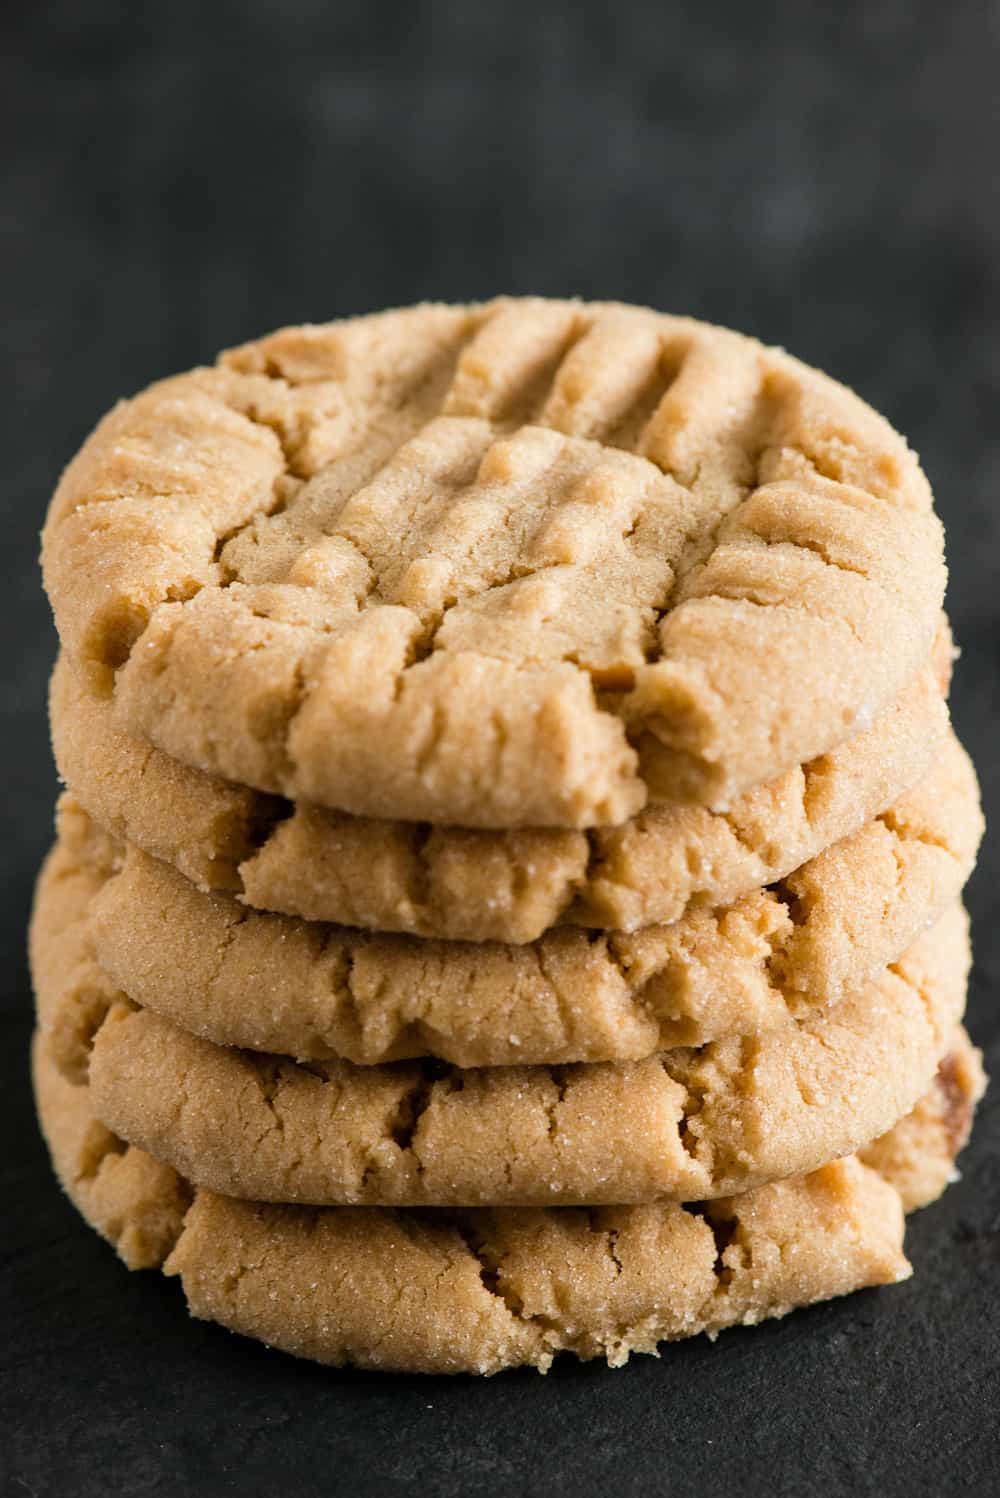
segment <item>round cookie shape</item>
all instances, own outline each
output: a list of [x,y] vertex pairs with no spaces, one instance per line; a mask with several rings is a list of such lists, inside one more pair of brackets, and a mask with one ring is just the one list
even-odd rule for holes
[[160,1266],[180,1277],[192,1313],[317,1362],[406,1371],[491,1373],[523,1363],[545,1369],[560,1350],[623,1365],[631,1352],[654,1352],[658,1342],[782,1315],[794,1307],[870,1285],[892,1283],[908,1277],[895,1162],[905,1158],[905,1190],[914,1201],[927,1201],[944,1188],[983,1085],[978,1059],[961,1030],[953,1037],[945,1064],[958,1082],[945,1092],[935,1083],[913,1114],[879,1142],[883,1163],[870,1168],[848,1157],[812,1173],[692,1210],[672,1203],[600,1209],[511,1209],[411,1212],[380,1209],[267,1207],[220,1197],[192,1187],[168,1167],[114,1136],[93,1118],[86,1086],[69,1085],[38,1038],[33,1051],[36,1101],[56,1172],[78,1210],[133,1269]]
[[878,974],[957,898],[971,868],[982,827],[975,776],[953,735],[931,777],[872,822],[810,861],[771,889],[753,891],[727,907],[696,906],[674,925],[647,928],[631,935],[555,928],[530,946],[454,943],[355,932],[247,909],[227,895],[204,896],[170,866],[103,836],[68,797],[62,802],[60,843],[40,884],[35,926],[38,964],[61,950],[52,933],[76,929],[87,959],[78,963],[74,1006],[64,1006],[58,1052],[70,1075],[79,1074],[104,992],[104,1009],[117,990],[206,1040],[310,1060],[344,1058],[363,1066],[428,1054],[464,1067],[637,1060],[666,1049],[777,1031],[815,1015]]
[[720,906],[781,878],[882,812],[930,771],[948,729],[943,695],[952,647],[945,627],[934,660],[871,726],[826,755],[738,796],[725,814],[697,806],[663,802],[650,805],[622,826],[585,831],[558,828],[472,829],[355,817],[306,803],[295,804],[204,774],[115,729],[112,704],[87,690],[64,655],[57,664],[49,693],[53,743],[59,773],[89,814],[107,830],[175,866],[202,890],[231,892],[255,908],[361,928],[458,941],[530,942],[558,924],[629,932],[677,920],[694,906]]
[[[927,1087],[964,1004],[968,949],[965,913],[957,905],[900,960],[858,994],[780,1033],[670,1051],[639,1062],[458,1070],[430,1060],[361,1068],[344,1061],[303,1063],[211,1044],[114,994],[96,1020],[87,1070],[94,1110],[105,1125],[209,1189],[248,1199],[354,1205],[502,1205],[618,1203],[720,1196],[810,1169],[861,1146],[903,1117]],[[45,937],[44,904],[32,938],[33,968],[41,1029],[54,1038],[75,1021],[80,970],[79,924]]]
[[215,1046],[146,1011],[116,1005],[95,1037],[88,1074],[95,1113],[115,1133],[171,1164],[192,1181],[228,1196],[279,1202],[374,1205],[588,1205],[713,1199],[813,1169],[880,1136],[912,1108],[929,1085],[964,1005],[967,946],[965,914],[956,908],[877,983],[790,1031],[748,1042],[736,1039],[629,1063],[457,1070],[422,1061],[359,1069],[345,1062],[303,1064]]
[[781,352],[705,324],[622,306],[516,298],[474,307],[423,306],[324,326],[286,330],[223,356],[219,365],[160,383],[106,416],[66,471],[52,502],[43,541],[44,576],[63,644],[94,686],[113,696],[118,725],[187,764],[263,791],[371,817],[482,827],[587,827],[625,822],[653,798],[725,807],[739,794],[834,749],[890,706],[930,652],[945,581],[941,534],[922,472],[902,438],[853,394]]

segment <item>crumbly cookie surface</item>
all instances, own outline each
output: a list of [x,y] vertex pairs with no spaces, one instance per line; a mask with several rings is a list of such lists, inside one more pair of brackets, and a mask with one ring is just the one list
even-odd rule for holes
[[294,804],[200,773],[113,727],[113,706],[87,690],[64,656],[54,671],[50,695],[53,742],[59,771],[78,800],[103,827],[177,868],[203,890],[232,892],[255,908],[350,926],[452,940],[530,942],[558,923],[623,931],[679,920],[692,906],[721,906],[786,875],[890,806],[929,772],[947,732],[946,685],[951,649],[946,628],[940,636],[937,658],[870,727],[830,752],[738,797],[726,813],[672,803],[652,804],[619,828],[479,830],[350,816],[307,803]]
[[[34,1074],[40,1118],[61,1183],[85,1219],[114,1246],[130,1269],[165,1264],[182,1282],[192,1313],[300,1356],[338,1365],[434,1372],[494,1372],[524,1363],[545,1369],[560,1350],[623,1364],[631,1352],[655,1352],[658,1342],[782,1315],[795,1306],[907,1277],[893,1134],[880,1142],[883,1164],[872,1169],[846,1158],[813,1173],[694,1210],[670,1203],[602,1209],[506,1209],[416,1213],[382,1209],[263,1207],[194,1190],[175,1172],[110,1134],[91,1112],[86,1086],[73,1086],[58,1072],[44,1044],[36,1040]],[[965,1135],[983,1078],[966,1036],[955,1034],[945,1063],[964,1091],[933,1085],[913,1115],[894,1130],[907,1129],[905,1181],[909,1196],[926,1202],[943,1187],[952,1169],[956,1141]]]
[[317,328],[289,329],[224,356],[219,366],[163,382],[108,415],[67,470],[53,499],[43,543],[44,577],[64,645],[98,688],[113,693],[118,724],[188,764],[261,789],[363,815],[485,827],[621,824],[652,797],[726,806],[741,792],[831,750],[887,709],[929,653],[945,584],[940,532],[925,479],[904,441],[856,396],[784,354],[722,330],[633,308],[521,299],[474,307],[425,306]]
[[68,1036],[89,1046],[88,1072],[95,1112],[110,1129],[212,1190],[253,1199],[320,1203],[426,1205],[554,1204],[704,1199],[812,1169],[875,1138],[911,1108],[928,1084],[963,1005],[968,952],[965,914],[956,906],[898,962],[854,996],[785,1030],[665,1052],[635,1063],[458,1069],[431,1060],[362,1067],[343,1061],[305,1063],[213,1045],[117,994],[102,974],[72,921],[48,937],[44,901],[33,925],[32,954],[40,1025],[56,1055]]
[[953,735],[930,778],[858,832],[817,856],[773,888],[753,891],[727,907],[695,906],[678,922],[625,934],[556,928],[528,946],[450,942],[356,932],[248,909],[227,895],[203,895],[172,867],[103,836],[69,797],[63,801],[61,842],[39,886],[37,961],[62,950],[52,932],[72,928],[88,957],[78,965],[76,1023],[62,1022],[58,1053],[72,1076],[82,1068],[99,988],[116,989],[204,1039],[311,1060],[346,1059],[365,1065],[429,1054],[463,1067],[640,1059],[665,1049],[775,1032],[809,1018],[874,977],[956,899],[973,864],[981,828],[975,777]]
[[955,1178],[955,1159],[969,1139],[976,1105],[984,1093],[987,1082],[980,1051],[972,1045],[962,1026],[938,1066],[933,1085],[912,1111],[893,1128],[857,1152],[859,1160],[895,1186],[908,1213],[934,1201]]

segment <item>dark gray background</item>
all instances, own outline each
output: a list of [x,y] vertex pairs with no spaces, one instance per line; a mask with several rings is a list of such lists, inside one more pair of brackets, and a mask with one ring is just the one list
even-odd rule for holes
[[[112,399],[267,328],[433,297],[464,299],[503,290],[619,297],[728,323],[788,347],[854,385],[902,428],[922,454],[950,533],[952,619],[965,650],[954,692],[955,719],[978,760],[988,801],[996,797],[1000,422],[1000,8],[983,0],[757,4],[346,3],[11,3],[0,34],[3,492],[2,813],[4,1330],[0,1339],[0,1470],[11,1494],[437,1493],[686,1493],[742,1487],[769,1493],[995,1493],[1000,1470],[995,1422],[1000,1398],[1000,1104],[986,1104],[958,1186],[910,1226],[915,1280],[758,1329],[675,1347],[616,1373],[568,1363],[551,1374],[447,1382],[323,1372],[186,1319],[177,1287],[154,1275],[129,1277],[57,1193],[34,1128],[24,1070],[31,1009],[22,942],[33,873],[49,838],[54,789],[42,704],[54,642],[36,568],[37,531],[58,470]],[[969,892],[978,941],[971,1024],[999,1076],[997,852],[988,846]]]

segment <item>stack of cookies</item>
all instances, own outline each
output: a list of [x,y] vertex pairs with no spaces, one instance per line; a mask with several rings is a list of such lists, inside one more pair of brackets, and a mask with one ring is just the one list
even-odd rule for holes
[[274,334],[127,401],[104,418],[62,477],[45,526],[44,573],[63,648],[50,689],[55,754],[66,788],[33,913],[37,1105],[59,1178],[82,1213],[130,1265],[180,1276],[192,1312],[311,1359],[381,1368],[490,1372],[571,1352],[620,1364],[633,1352],[907,1276],[902,1217],[945,1188],[984,1081],[961,1024],[970,951],[961,895],[982,832],[975,775],[950,726],[942,535],[925,478],[903,439],[853,394],[786,355],[724,330],[620,305],[503,299],[473,307],[429,306]]

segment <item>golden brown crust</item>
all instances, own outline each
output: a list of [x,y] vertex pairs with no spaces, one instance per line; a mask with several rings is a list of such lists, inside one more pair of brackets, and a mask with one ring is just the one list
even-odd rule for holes
[[[529,942],[557,923],[624,931],[676,921],[695,905],[721,906],[785,876],[886,809],[930,771],[948,732],[940,663],[930,663],[876,723],[839,748],[738,797],[726,813],[668,803],[653,804],[619,828],[478,830],[356,817],[304,803],[294,805],[191,769],[149,745],[114,729],[112,705],[87,690],[64,656],[56,666],[50,696],[54,748],[61,775],[92,816],[113,833],[176,867],[203,890],[235,893],[252,906],[314,920],[451,940]],[[937,656],[949,656],[949,637],[944,626]]]
[[[679,1049],[635,1063],[458,1070],[432,1061],[359,1068],[347,1062],[297,1063],[210,1044],[131,1004],[106,982],[103,1011],[79,1010],[79,973],[99,972],[72,917],[80,904],[72,870],[55,885],[59,900],[38,905],[31,942],[41,1024],[45,1034],[92,1046],[89,1071],[96,1111],[109,1128],[179,1168],[194,1181],[229,1194],[284,1201],[421,1204],[645,1201],[662,1195],[687,1200],[725,1194],[804,1170],[861,1145],[895,1123],[928,1085],[963,1005],[967,947],[965,915],[956,907],[880,980],[808,1021],[756,1039],[736,1037],[694,1050]],[[47,923],[53,912],[66,922],[50,942]]]
[[61,1182],[87,1221],[116,1246],[130,1268],[166,1261],[166,1272],[181,1278],[191,1312],[290,1352],[326,1363],[415,1371],[492,1373],[522,1363],[545,1369],[560,1350],[623,1364],[632,1352],[655,1352],[657,1343],[783,1315],[793,1308],[866,1286],[897,1282],[911,1272],[902,1251],[902,1216],[897,1191],[853,1159],[698,1210],[672,1204],[600,1209],[516,1209],[419,1213],[381,1209],[266,1207],[193,1191],[168,1168],[108,1135],[90,1115],[86,1089],[66,1083],[40,1043],[35,1046],[35,1085],[40,1117]]
[[422,307],[314,329],[288,329],[200,371],[158,385],[106,417],[62,478],[43,538],[46,583],[64,645],[100,689],[113,690],[120,724],[188,764],[267,790],[364,815],[490,827],[611,825],[628,819],[652,795],[723,807],[739,793],[832,749],[886,710],[929,653],[945,583],[940,531],[923,474],[903,440],[853,394],[785,355],[717,328],[630,308],[524,300],[467,308]]
[[[729,907],[694,906],[679,922],[627,935],[553,929],[531,945],[467,944],[353,932],[248,909],[226,895],[203,895],[171,867],[132,848],[119,855],[69,798],[63,801],[61,847],[41,885],[41,900],[51,905],[59,888],[86,905],[87,951],[135,1001],[209,1040],[318,1061],[340,1056],[362,1065],[428,1054],[465,1066],[635,1060],[672,1047],[773,1031],[815,1014],[875,976],[957,897],[974,860],[981,824],[974,774],[952,737],[929,779],[871,823],[803,866],[774,888],[745,895]],[[65,1028],[64,1062],[79,1071],[67,1048],[75,1032],[85,1039],[86,1026]],[[92,865],[86,890],[73,879],[73,863]],[[86,975],[80,1001],[89,1009],[93,980]],[[49,926],[77,919],[52,911]]]
[[[382,1209],[262,1207],[192,1191],[173,1171],[113,1137],[92,1118],[86,1088],[69,1085],[36,1041],[34,1073],[39,1112],[58,1176],[82,1214],[133,1269],[161,1264],[181,1278],[192,1312],[292,1353],[329,1363],[442,1372],[491,1372],[525,1362],[544,1369],[560,1349],[621,1364],[632,1351],[654,1352],[657,1342],[784,1314],[793,1307],[866,1285],[892,1283],[910,1273],[901,1249],[900,1191],[911,1206],[936,1197],[954,1170],[952,1134],[941,1126],[942,1094],[935,1086],[908,1117],[873,1147],[878,1153],[867,1169],[847,1158],[802,1179],[786,1181],[699,1210],[667,1204],[615,1209],[507,1209],[417,1213]],[[945,1060],[957,1075],[971,1079],[970,1100],[982,1090],[977,1055],[960,1029]]]

